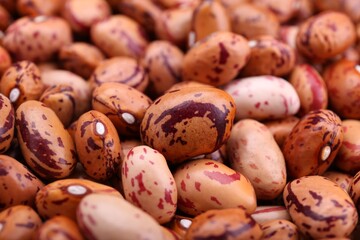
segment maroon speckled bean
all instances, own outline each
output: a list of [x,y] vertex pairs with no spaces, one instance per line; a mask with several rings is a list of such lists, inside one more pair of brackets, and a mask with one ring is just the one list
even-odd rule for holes
[[242,209],[223,209],[221,210],[210,210],[206,212],[195,217],[185,236],[184,240],[203,239],[249,239],[258,240],[262,239],[263,233],[258,222],[257,224],[248,213]]
[[231,20],[232,27],[232,31],[236,33],[244,36],[249,39],[255,38],[263,35],[267,35],[277,37],[279,32],[280,24],[278,19],[274,13],[267,9],[253,4],[238,4],[228,10]]
[[59,52],[59,59],[62,65],[65,69],[73,72],[86,79],[90,77],[92,73],[99,63],[105,59],[103,54],[98,48],[93,45],[83,42],[75,42],[75,43],[68,45],[62,47]]
[[139,137],[139,133],[140,125],[147,109],[152,104],[152,100],[144,94],[136,89],[121,83],[110,82],[104,83],[94,89],[92,101],[92,108],[106,115],[112,122],[121,136],[132,136]]
[[0,84],[0,92],[9,98],[11,102],[14,106],[16,108],[22,103],[28,100],[38,100],[43,92],[45,88],[43,83],[41,79],[41,75],[40,71],[37,66],[33,63],[29,61],[21,61],[15,63],[5,71],[1,79]]
[[162,154],[155,150],[142,144],[131,149],[126,156],[122,164],[121,176],[125,199],[134,205],[140,208],[151,215],[156,220],[161,224],[169,222],[174,215],[177,207],[177,190],[174,178],[169,169],[166,160]]
[[336,114],[329,110],[318,110],[316,111],[311,111],[300,120],[287,137],[284,142],[283,151],[287,166],[287,173],[292,178],[297,178],[308,175],[321,174],[327,170],[333,161],[340,148],[343,141],[343,130],[341,126],[341,120]]
[[121,143],[115,127],[109,118],[102,113],[92,109],[91,111],[87,112],[80,116],[77,122],[75,134],[75,143],[78,156],[80,161],[84,167],[86,173],[93,178],[99,180],[106,180],[112,177],[116,173],[121,162]]
[[196,44],[186,53],[183,64],[183,81],[196,81],[215,86],[221,86],[233,80],[248,61],[250,54],[250,48],[246,39],[240,35],[230,32],[220,31],[212,34],[202,41],[200,41]]
[[5,152],[6,151],[10,148],[11,142],[14,136],[15,122],[15,114],[13,106],[11,104],[10,100],[4,95],[0,93],[0,113],[1,111],[0,120],[0,154]]
[[7,28],[3,41],[4,46],[16,60],[27,60],[36,62],[47,61],[51,59],[59,50],[63,46],[72,42],[71,30],[66,21],[59,17],[53,16],[38,16],[33,18],[27,17],[23,17],[17,20]]
[[39,216],[35,211],[35,210],[28,206],[21,205],[17,205],[6,209],[0,212],[0,239],[23,240],[32,240],[33,235],[38,228],[42,223],[42,221]]
[[332,108],[339,116],[347,118],[358,119],[360,118],[360,103],[359,99],[360,95],[360,66],[355,62],[343,59],[338,61],[331,65],[326,68],[324,73],[322,74],[328,89],[329,101]]
[[0,200],[0,210],[3,210],[9,207],[21,204],[28,205],[32,207],[34,206],[35,198],[36,193],[45,185],[41,181],[22,164],[15,159],[6,155],[0,155],[0,195],[2,196]]
[[103,61],[96,67],[89,80],[90,85],[92,89],[106,82],[115,82],[125,84],[143,92],[148,85],[149,81],[148,75],[144,67],[138,62],[134,58],[126,57],[113,57]]
[[160,96],[171,87],[175,84],[180,82],[182,74],[182,69],[184,54],[178,47],[166,41],[159,41],[153,41],[147,48],[144,55],[143,62],[148,74],[150,82],[148,87],[150,95]]
[[120,193],[113,188],[103,184],[97,183],[93,181],[82,179],[65,179],[52,182],[48,184],[39,191],[37,192],[35,200],[37,210],[41,217],[45,219],[60,215],[63,215],[72,219],[72,220],[76,220],[76,209],[82,198],[89,194],[94,193],[101,193],[106,194],[113,195],[117,197],[121,197]]
[[344,134],[343,142],[337,155],[334,164],[341,170],[350,174],[356,174],[360,169],[360,141],[359,137],[360,131],[360,120],[347,119],[342,121],[342,126]]
[[337,12],[322,12],[307,19],[300,27],[296,42],[298,50],[304,55],[314,60],[319,59],[324,59],[333,57],[342,52],[354,43],[356,38],[355,27],[347,15]]
[[347,192],[349,192],[351,181],[352,183],[353,177],[353,176],[342,172],[331,170],[333,171],[327,171],[322,175],[332,181],[338,185],[344,190]]
[[296,66],[293,70],[289,79],[289,81],[294,87],[300,99],[300,109],[298,113],[300,117],[313,110],[326,109],[328,104],[328,95],[327,88],[323,79],[319,73],[310,65],[306,64],[302,64]]
[[28,165],[33,169],[35,173],[44,178],[49,179],[57,179],[69,176],[77,163],[76,153],[73,141],[70,135],[66,130],[60,120],[56,115],[54,111],[47,107],[41,102],[33,100],[28,100],[19,106],[16,112],[16,123],[17,135],[20,145],[22,153]]
[[190,87],[166,93],[156,100],[147,110],[140,126],[140,132],[143,143],[157,150],[164,155],[167,160],[171,163],[178,163],[199,155],[213,152],[222,146],[229,137],[235,115],[235,105],[231,96],[222,90],[215,88],[192,88]]
[[288,183],[284,190],[283,199],[293,221],[302,233],[306,236],[317,239],[321,238],[330,237],[334,238],[339,237],[345,237],[349,236],[356,226],[358,219],[358,214],[352,200],[348,194],[341,188],[328,179],[321,176],[306,176],[292,181]]
[[113,15],[106,19],[95,24],[91,28],[91,38],[95,45],[99,47],[106,55],[110,57],[119,56],[126,56],[136,58],[140,58],[143,54],[148,44],[143,27],[139,24],[130,18],[124,15]]
[[257,199],[274,199],[280,195],[286,183],[286,170],[284,157],[272,134],[264,124],[252,119],[244,119],[235,123],[228,141],[227,142],[227,153],[229,157],[230,166],[235,170],[247,177],[254,187],[256,193]]
[[295,53],[293,49],[288,45],[270,36],[263,36],[250,41],[249,40],[249,45],[251,48],[250,58],[242,70],[241,73],[242,76],[257,76],[264,75],[283,76],[291,72],[295,64]]
[[219,0],[214,0],[210,1],[204,1],[199,4],[194,10],[192,21],[192,33],[194,36],[189,41],[190,46],[194,43],[202,39],[217,31],[230,31],[231,29],[230,20],[225,8],[220,2]]

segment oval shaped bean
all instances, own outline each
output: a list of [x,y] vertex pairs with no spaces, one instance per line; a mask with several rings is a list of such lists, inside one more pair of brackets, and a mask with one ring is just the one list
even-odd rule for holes
[[355,28],[349,17],[343,13],[330,11],[320,13],[309,18],[300,26],[296,41],[296,46],[300,53],[311,59],[325,59],[333,57],[342,52],[354,43],[356,38]]
[[242,70],[241,73],[242,76],[273,75],[274,76],[283,76],[291,72],[295,64],[295,51],[288,45],[270,36],[262,36],[248,42],[251,48],[250,58]]
[[144,34],[145,33],[141,25],[136,22],[130,18],[124,15],[113,15],[108,18],[102,21],[92,25],[90,32],[93,43],[103,51],[108,57],[121,56],[126,56],[134,58],[138,58],[142,57],[148,42]]
[[353,61],[344,59],[338,61],[331,65],[326,68],[323,74],[324,79],[328,89],[329,101],[332,108],[339,116],[346,118],[359,119],[360,117],[360,104],[358,100],[360,96],[360,65]]
[[199,239],[252,239],[256,240],[262,239],[263,232],[262,231],[259,224],[243,209],[237,209],[232,209],[210,210],[195,217],[185,236],[184,240]]
[[89,194],[94,193],[101,193],[106,194],[113,195],[117,197],[121,197],[121,195],[118,191],[113,188],[103,184],[97,183],[96,182],[84,179],[65,179],[52,182],[48,184],[39,191],[36,195],[36,207],[38,212],[44,219],[48,219],[56,216],[63,215],[73,220],[76,220],[76,210],[82,198]]
[[280,23],[278,19],[274,13],[267,9],[253,4],[247,3],[238,4],[233,7],[228,9],[230,16],[232,27],[232,31],[238,34],[242,35],[248,39],[252,39],[264,35],[272,36],[277,37],[280,27]]
[[86,173],[93,178],[99,180],[106,180],[112,177],[116,173],[121,162],[121,143],[115,127],[110,120],[102,113],[95,110],[88,111],[79,117],[75,133],[75,142],[77,153]]
[[342,121],[342,126],[344,134],[343,142],[337,155],[334,164],[341,170],[351,174],[356,174],[360,169],[360,156],[359,158],[360,150],[360,142],[358,137],[360,133],[360,121],[358,120],[346,119]]
[[293,223],[287,220],[271,220],[273,221],[268,221],[262,224],[261,223],[261,228],[263,231],[263,235],[262,239],[271,239],[276,240],[274,239],[292,240],[296,240],[300,239],[298,227]]
[[257,76],[255,77],[249,77],[235,80],[224,86],[224,90],[234,98],[237,111],[236,112],[236,120],[247,118],[250,118],[261,121],[262,120],[279,119],[288,117],[297,113],[300,107],[300,100],[293,86],[284,79],[271,76]]
[[40,97],[39,101],[43,103],[48,107],[52,109],[56,114],[65,127],[68,127],[73,120],[76,109],[75,92],[71,86],[67,85],[54,85],[46,89]]
[[321,11],[325,11],[330,10],[339,11],[344,13],[351,18],[354,23],[359,22],[360,18],[360,15],[358,10],[360,6],[360,2],[352,0],[315,0],[313,4],[314,4],[317,10]]
[[231,31],[231,28],[229,16],[227,14],[225,7],[221,4],[220,0],[214,0],[210,1],[203,1],[194,9],[194,13],[192,19],[192,30],[194,35],[194,39],[192,39],[194,43],[205,38],[211,34],[217,31]]
[[90,77],[92,73],[95,69],[105,58],[102,52],[98,48],[93,45],[83,42],[76,42],[69,45],[63,46],[59,51],[58,57],[64,69],[71,71],[86,79]]
[[205,159],[201,159],[191,161],[180,166],[173,172],[178,191],[178,209],[191,216],[195,216],[201,213],[211,209],[242,208],[248,213],[250,214],[255,211],[256,205],[256,198],[254,188],[248,179],[243,175],[230,168],[225,165],[213,160]]
[[38,100],[43,92],[44,90],[44,85],[41,79],[41,75],[40,71],[37,66],[33,63],[29,61],[21,61],[15,63],[5,71],[1,79],[0,84],[0,92],[9,98],[11,102],[14,106],[16,108],[22,103],[28,100]]
[[321,109],[326,109],[328,104],[328,94],[326,85],[323,79],[320,75],[315,68],[308,64],[302,64],[296,66],[293,70],[290,77],[289,81],[294,87],[300,99],[300,109],[298,115],[302,116],[311,111]]
[[339,237],[348,237],[354,229],[358,221],[358,215],[355,207],[349,195],[341,188],[336,184],[326,178],[319,176],[306,176],[292,181],[288,183],[284,190],[283,199],[293,221],[304,235],[314,238],[323,238],[330,237],[334,238]]
[[333,171],[333,170],[331,171],[327,171],[322,175],[332,181],[338,185],[344,190],[349,193],[350,185],[353,179],[353,176],[348,174],[337,171]]
[[275,199],[282,191],[286,183],[286,169],[284,157],[272,134],[265,125],[255,120],[249,119],[246,119],[236,122],[231,132],[230,138],[227,142],[227,151],[231,168],[245,176],[252,184],[256,193],[257,199]]
[[0,193],[1,197],[0,202],[0,210],[3,210],[11,206],[24,204],[25,205],[34,206],[35,196],[36,194],[44,185],[40,179],[39,179],[32,173],[22,164],[15,159],[9,156],[5,155],[0,155]]
[[150,80],[148,88],[149,90],[149,94],[153,95],[157,97],[161,95],[175,84],[181,81],[182,73],[182,69],[184,54],[178,47],[166,41],[156,40],[149,44],[146,50],[144,55],[143,62],[144,66],[147,71]]
[[62,16],[69,24],[73,31],[79,33],[83,34],[87,34],[90,30],[91,26],[97,23],[110,17],[111,13],[110,7],[106,0],[89,0],[85,1],[73,0],[67,0],[63,5],[62,12]]
[[33,235],[37,229],[42,223],[42,221],[39,216],[31,207],[22,205],[16,205],[18,206],[13,206],[6,209],[0,212],[0,229],[1,227],[0,235],[0,239],[15,240],[32,240]]
[[224,85],[234,79],[247,62],[250,54],[250,49],[246,39],[240,35],[224,31],[220,31],[212,34],[202,41],[199,42],[195,45],[186,53],[183,64],[183,81],[196,81],[214,86]]
[[92,104],[93,109],[106,115],[114,125],[121,136],[139,136],[140,125],[147,109],[152,104],[152,100],[144,94],[136,89],[124,84],[112,82],[104,83],[94,89],[93,93]]
[[119,239],[119,235],[124,240],[142,239],[157,240],[164,240],[165,238],[162,228],[151,216],[131,204],[122,198],[103,194],[91,194],[82,199],[77,210],[77,221],[79,226],[86,238],[93,239],[103,239],[114,240]]
[[184,88],[176,91],[166,93],[155,101],[147,110],[140,126],[140,132],[143,143],[157,150],[164,155],[167,160],[172,163],[178,163],[190,158],[203,154],[211,153],[221,147],[229,137],[233,122],[235,113],[235,105],[231,96],[219,89],[213,88]]
[[297,178],[308,175],[322,174],[326,171],[333,161],[341,146],[343,141],[343,132],[340,118],[330,110],[318,110],[310,112],[303,117],[293,129],[284,142],[283,151],[287,166],[287,173],[292,178]]
[[4,37],[2,41],[4,46],[12,55],[17,60],[27,60],[37,62],[42,62],[50,60],[59,50],[63,46],[72,42],[71,29],[65,20],[59,17],[53,16],[38,16],[34,18],[23,17],[12,23],[7,29]]
[[125,158],[122,164],[121,176],[125,199],[134,205],[140,208],[151,215],[156,220],[161,224],[169,222],[175,213],[177,205],[177,190],[174,178],[171,173],[164,156],[157,151],[145,145],[141,145],[131,149]]
[[103,61],[96,67],[89,80],[92,89],[106,82],[115,82],[125,84],[143,92],[147,86],[149,82],[148,76],[143,66],[138,62],[134,59],[129,57],[112,57],[114,58],[107,59]]
[[54,179],[63,178],[69,176],[77,163],[76,153],[73,141],[70,135],[66,130],[57,116],[52,110],[39,101],[29,100],[20,105],[16,111],[16,126],[18,139],[20,144],[21,150],[28,165],[33,169],[35,173],[44,178],[49,179]]
[[4,95],[0,93],[0,113],[1,111],[0,118],[0,154],[5,152],[10,148],[12,140],[13,140],[15,127],[15,116],[14,109],[9,99]]
[[84,237],[83,237],[77,224],[75,221],[65,216],[55,216],[48,220],[43,224],[39,227],[34,235],[34,239],[42,240],[55,239],[61,239],[65,237],[68,239],[75,240],[84,240]]

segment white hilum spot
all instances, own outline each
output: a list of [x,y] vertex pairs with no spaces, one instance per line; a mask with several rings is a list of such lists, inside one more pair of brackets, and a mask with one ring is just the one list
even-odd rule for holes
[[132,114],[128,113],[122,113],[122,115],[121,115],[125,122],[129,124],[131,124],[135,123],[135,119],[136,120],[134,116]]
[[47,18],[47,16],[41,15],[36,17],[33,19],[34,22],[39,23],[45,21]]
[[82,195],[86,193],[87,191],[88,190],[84,187],[80,185],[70,185],[72,186],[68,186],[67,190],[70,194],[75,195]]
[[257,45],[258,41],[254,40],[250,40],[249,42],[248,40],[248,44],[250,48],[255,47]]
[[101,122],[97,122],[95,126],[96,130],[96,133],[100,135],[103,135],[105,132],[105,127],[103,123]]
[[356,65],[355,68],[358,73],[360,73],[360,65]]
[[20,90],[18,88],[14,88],[10,91],[9,98],[12,103],[13,103],[17,101],[20,95]]
[[184,227],[186,229],[188,229],[191,225],[192,223],[193,222],[187,219],[181,219],[180,221],[180,225]]
[[326,146],[322,149],[321,156],[321,160],[323,161],[327,160],[328,156],[329,157],[331,153],[331,148],[330,146]]

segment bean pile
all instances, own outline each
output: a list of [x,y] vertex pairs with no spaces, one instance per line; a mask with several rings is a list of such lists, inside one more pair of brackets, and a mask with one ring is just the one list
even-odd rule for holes
[[73,240],[152,239],[156,240],[289,239],[359,239],[360,183],[360,19],[360,1],[354,0],[0,0],[0,239],[28,240],[69,239]]

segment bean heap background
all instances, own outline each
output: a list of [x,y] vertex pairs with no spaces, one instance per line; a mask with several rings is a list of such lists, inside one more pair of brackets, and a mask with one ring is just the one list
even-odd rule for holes
[[360,207],[360,68],[358,64],[360,60],[360,2],[356,0],[61,0],[0,0],[0,96],[0,239],[157,239],[358,239],[359,235],[357,226]]

